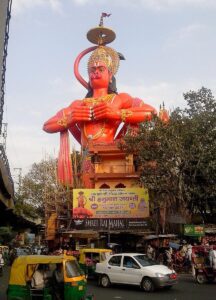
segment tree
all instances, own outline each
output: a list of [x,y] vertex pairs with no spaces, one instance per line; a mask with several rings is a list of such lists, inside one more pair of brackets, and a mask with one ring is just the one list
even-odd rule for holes
[[11,227],[0,227],[0,244],[5,245],[9,243],[12,239],[14,236],[15,238],[15,231],[14,233]]
[[188,104],[188,108],[185,110],[185,114],[188,120],[189,126],[186,148],[187,146],[188,148],[186,152],[188,163],[188,168],[186,171],[187,192],[189,196],[189,208],[194,212],[199,212],[205,222],[209,220],[209,215],[213,220],[213,217],[216,212],[216,184],[215,186],[216,178],[216,102],[210,90],[203,87],[197,92],[191,91],[185,94],[184,97]]
[[140,180],[144,186],[149,189],[152,208],[152,212],[158,213],[160,209],[165,207],[167,212],[171,214],[178,212],[184,216],[199,212],[205,222],[207,217],[215,213],[215,194],[216,142],[215,136],[216,120],[216,103],[211,91],[205,88],[202,88],[196,92],[193,90],[183,95],[189,106],[183,110],[176,108],[171,114],[169,123],[164,124],[156,117],[152,123],[141,123],[138,135],[134,136],[129,131],[125,138],[123,146],[128,152],[135,153],[141,173]]
[[47,160],[42,160],[41,162],[33,164],[30,170],[22,179],[21,186],[17,192],[16,199],[16,210],[18,214],[22,214],[28,217],[35,218],[44,216],[44,199],[47,188],[54,196],[58,186],[56,178],[56,159],[50,158]]
[[[46,159],[38,163],[34,163],[31,167],[30,171],[22,178],[20,187],[16,193],[16,201],[15,210],[17,214],[26,216],[34,219],[40,217],[44,218],[45,212],[45,206],[49,203],[49,207],[52,207],[55,211],[57,203],[56,205],[57,197],[63,206],[70,196],[71,200],[71,189],[64,187],[58,183],[56,174],[57,166],[57,159],[51,158]],[[73,150],[71,156],[72,165],[73,169],[73,176],[74,188],[81,188],[81,171],[82,159],[80,153],[77,151]]]

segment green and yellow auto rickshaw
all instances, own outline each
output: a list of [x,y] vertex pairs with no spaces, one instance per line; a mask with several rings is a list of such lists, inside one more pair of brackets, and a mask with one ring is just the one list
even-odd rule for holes
[[111,249],[95,248],[82,248],[84,249],[80,249],[79,264],[82,269],[84,272],[88,277],[89,278],[94,277],[95,273],[96,265],[96,263],[104,261],[108,256],[112,254],[112,250]]
[[[7,300],[31,300],[35,299],[50,300],[58,299],[65,300],[76,300],[93,299],[93,296],[86,296],[86,278],[75,257],[64,255],[59,256],[45,255],[30,255],[26,256],[20,256],[15,259],[12,265],[7,293]],[[39,268],[42,268],[46,269],[47,275],[43,286],[39,288],[35,287],[32,282],[33,282],[34,275]],[[54,273],[60,266],[62,273],[62,293],[60,297],[56,295],[57,285],[54,279]]]

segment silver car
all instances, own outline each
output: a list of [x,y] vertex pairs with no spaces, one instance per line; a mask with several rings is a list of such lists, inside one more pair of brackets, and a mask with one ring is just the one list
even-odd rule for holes
[[144,291],[149,292],[153,291],[157,288],[165,287],[170,288],[177,283],[177,275],[174,270],[169,269],[167,266],[157,264],[153,261],[148,259],[145,254],[135,253],[122,253],[120,254],[116,254],[111,256],[103,262],[96,264],[96,273],[98,276],[98,282],[100,286],[104,287],[108,287],[111,283],[125,284],[136,285],[141,287]]

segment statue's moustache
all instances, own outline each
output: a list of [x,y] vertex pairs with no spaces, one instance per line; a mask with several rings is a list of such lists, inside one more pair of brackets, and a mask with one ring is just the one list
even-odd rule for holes
[[92,74],[91,77],[91,79],[100,79],[101,77],[101,75],[99,74]]

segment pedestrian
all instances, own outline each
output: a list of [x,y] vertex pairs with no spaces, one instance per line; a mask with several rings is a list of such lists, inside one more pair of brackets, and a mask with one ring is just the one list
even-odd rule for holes
[[63,265],[61,264],[57,264],[53,274],[54,276],[54,293],[57,300],[62,300],[64,293],[64,280]]
[[188,244],[187,249],[185,256],[186,260],[188,266],[191,266],[192,256],[192,245],[190,244]]
[[216,270],[216,250],[214,250],[213,245],[210,246],[209,257],[210,267],[214,268],[212,269],[215,270]]
[[164,261],[165,265],[167,265],[168,267],[172,267],[172,260],[173,262],[172,257],[172,248],[170,247],[166,249],[165,252],[165,263]]
[[153,247],[149,244],[147,247],[147,253],[146,251],[147,256],[149,259],[154,260],[155,258],[155,252]]

